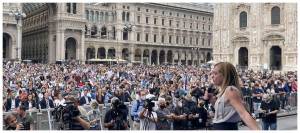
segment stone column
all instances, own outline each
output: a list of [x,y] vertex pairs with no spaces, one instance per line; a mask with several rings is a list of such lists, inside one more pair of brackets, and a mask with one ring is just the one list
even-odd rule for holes
[[117,29],[116,27],[116,40],[118,41],[122,40],[122,31],[119,25]]
[[270,61],[270,60],[269,56],[270,58],[269,51],[269,45],[268,47],[269,42],[267,41],[262,42],[264,43],[265,46],[264,49],[265,47],[264,52],[263,58],[264,56],[264,62],[263,60],[264,64],[263,65],[267,64],[266,65],[269,70],[270,68],[270,63],[269,65]]
[[134,61],[134,53],[135,55],[134,46],[132,44],[130,47],[130,60],[131,62]]
[[97,59],[98,58],[97,54],[98,56],[98,50],[99,46],[97,46],[93,45],[95,49],[95,53],[94,58]]
[[56,53],[56,44],[54,42],[54,37],[56,40],[55,33],[50,29],[54,29],[52,28],[54,27],[50,26],[52,24],[49,24],[49,30],[50,28],[48,35],[48,41],[49,39],[48,44],[48,63],[55,63]]
[[64,29],[61,29],[61,36],[60,45],[62,45],[61,48],[61,54],[62,52],[61,56],[61,60],[64,60],[65,58],[65,54],[66,46],[65,48],[66,44],[65,46],[65,40]]
[[62,60],[63,58],[62,59],[62,54],[64,54],[63,50],[64,44],[62,44],[63,37],[62,39],[63,35],[62,31],[63,33],[63,30],[62,30],[58,28],[57,27],[56,36],[56,62],[58,60]]
[[86,59],[85,56],[86,51],[85,48],[85,32],[83,28],[81,31],[81,37],[80,52],[80,59],[81,63],[83,63],[84,64]]
[[116,51],[116,57],[117,61],[118,59],[122,59],[122,48],[119,46],[117,46]]
[[145,64],[143,62],[143,51],[145,51],[141,48],[140,47],[141,51],[141,56],[140,54],[141,58],[140,62],[141,60],[141,64]]
[[19,61],[23,60],[21,59],[22,55],[21,57],[22,45],[22,27],[21,29],[22,25],[22,19],[21,19],[17,21],[20,21],[18,22],[17,23],[17,35],[18,33],[17,38],[17,44],[15,50],[16,48],[16,59]]
[[108,50],[110,49],[105,48],[106,54],[104,55],[106,55],[105,59],[108,59]]
[[[102,29],[101,25],[97,25],[97,38],[101,38],[101,27]],[[84,32],[83,31],[83,33],[84,33]]]

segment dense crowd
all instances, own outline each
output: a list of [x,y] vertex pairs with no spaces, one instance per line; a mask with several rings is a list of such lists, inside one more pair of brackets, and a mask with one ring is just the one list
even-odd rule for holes
[[[8,62],[3,65],[3,109],[7,112],[17,110],[23,110],[55,108],[61,105],[65,106],[70,97],[75,98],[79,106],[90,105],[95,101],[99,104],[107,104],[112,103],[112,110],[106,112],[104,120],[104,127],[111,129],[122,129],[151,130],[185,130],[202,129],[207,128],[209,119],[213,117],[214,110],[213,106],[218,90],[212,83],[210,77],[210,68],[204,68],[192,66],[143,66],[114,65],[110,66],[89,64],[22,64]],[[274,95],[278,96],[280,100],[278,102],[282,111],[288,107],[286,104],[290,95],[297,92],[297,72],[276,73],[268,70],[257,71],[247,70],[238,70],[243,96],[252,100],[244,100],[248,105],[249,112],[253,113],[253,117],[259,117],[259,111],[263,98],[264,94]],[[114,109],[120,108],[119,104],[130,101],[131,105],[130,113],[128,107],[116,114]],[[115,126],[118,121],[113,117],[122,114],[125,122],[121,122],[122,128]],[[10,121],[15,116],[9,116],[5,122],[8,126]],[[133,125],[128,124],[126,119],[133,119]],[[80,119],[80,121],[93,121],[89,119]],[[25,120],[27,123],[31,121],[27,116]],[[152,101],[157,101],[152,105]]]

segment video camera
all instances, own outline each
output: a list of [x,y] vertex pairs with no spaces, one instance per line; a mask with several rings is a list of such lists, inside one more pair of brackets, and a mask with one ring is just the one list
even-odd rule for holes
[[122,104],[120,100],[119,99],[115,99],[112,103],[112,107],[115,109],[119,109]]
[[64,103],[67,105],[65,106],[60,105],[53,110],[52,115],[53,115],[55,120],[57,121],[55,122],[61,122],[59,128],[62,129],[72,129],[72,126],[71,128],[73,118],[78,116],[80,115],[80,111],[78,109],[74,104],[74,102],[71,102],[69,101]]
[[126,116],[127,118],[128,112],[126,105],[117,98],[116,97],[112,99],[112,107],[113,111],[112,109],[113,120],[115,121],[113,129],[116,130],[124,130],[128,127],[125,127],[125,123],[127,123]]
[[152,111],[152,109],[155,105],[155,103],[153,101],[154,97],[146,99],[143,107],[147,109],[149,110],[147,111]]

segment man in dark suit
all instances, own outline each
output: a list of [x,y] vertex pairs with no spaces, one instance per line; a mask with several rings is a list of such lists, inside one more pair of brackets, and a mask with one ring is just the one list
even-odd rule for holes
[[17,108],[19,105],[20,101],[19,97],[16,97],[16,99],[12,92],[12,90],[8,89],[7,91],[8,95],[7,93],[7,98],[5,102],[4,100],[5,107],[5,111],[7,112],[12,110],[13,109]]
[[91,98],[87,96],[88,90],[86,87],[84,90],[84,94],[80,99],[80,106],[82,106],[86,104],[90,104],[91,100]]
[[52,99],[50,99],[48,93],[46,93],[48,92],[44,93],[44,95],[41,101],[40,102],[41,109],[47,109],[49,107],[50,108],[54,108],[54,104]]

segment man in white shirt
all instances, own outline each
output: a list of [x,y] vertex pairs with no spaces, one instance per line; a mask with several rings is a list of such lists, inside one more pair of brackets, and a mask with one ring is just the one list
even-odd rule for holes
[[151,94],[148,94],[146,97],[146,102],[148,102],[144,104],[144,106],[143,110],[139,113],[140,121],[140,130],[156,130],[157,117],[157,113],[154,111],[153,110],[155,107],[155,103],[150,99],[153,99],[155,96]]

